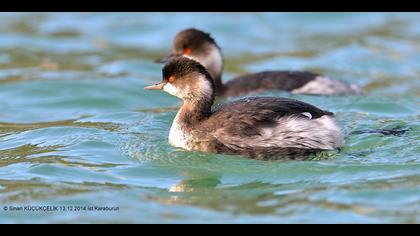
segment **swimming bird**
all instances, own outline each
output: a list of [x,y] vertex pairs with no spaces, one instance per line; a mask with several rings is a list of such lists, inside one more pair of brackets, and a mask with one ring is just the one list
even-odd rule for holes
[[156,60],[156,62],[166,62],[175,56],[186,55],[196,60],[206,67],[215,83],[216,93],[218,97],[224,97],[237,96],[261,92],[269,90],[280,90],[298,94],[325,95],[359,95],[363,93],[361,88],[356,85],[347,83],[343,81],[331,79],[316,73],[304,71],[267,71],[247,74],[234,78],[223,84],[221,79],[224,66],[224,60],[221,48],[220,48],[213,37],[209,34],[194,28],[189,28],[177,33],[173,41],[172,53],[165,58]]
[[272,159],[293,158],[304,157],[310,154],[322,151],[338,149],[344,144],[344,136],[342,130],[337,124],[332,113],[318,108],[307,103],[292,99],[273,97],[249,97],[241,99],[219,106],[212,108],[216,94],[215,83],[207,69],[196,60],[184,56],[172,58],[162,69],[162,79],[160,83],[143,88],[147,90],[162,90],[183,100],[183,104],[174,119],[169,134],[169,142],[172,146],[186,149],[214,153],[236,154],[263,160]]

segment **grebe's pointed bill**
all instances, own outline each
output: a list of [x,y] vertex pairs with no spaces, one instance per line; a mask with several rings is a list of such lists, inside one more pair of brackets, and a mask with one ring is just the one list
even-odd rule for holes
[[162,90],[166,83],[162,82],[154,85],[144,87],[145,90]]
[[173,58],[177,57],[177,55],[173,53],[165,57],[160,59],[157,59],[153,62],[158,63],[166,63],[173,59]]

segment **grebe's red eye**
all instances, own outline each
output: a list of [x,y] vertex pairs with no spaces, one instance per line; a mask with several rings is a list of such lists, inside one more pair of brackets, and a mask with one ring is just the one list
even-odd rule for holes
[[174,76],[170,76],[168,79],[168,82],[173,82],[175,80]]
[[183,50],[183,54],[187,55],[191,54],[192,50],[189,48],[184,48]]

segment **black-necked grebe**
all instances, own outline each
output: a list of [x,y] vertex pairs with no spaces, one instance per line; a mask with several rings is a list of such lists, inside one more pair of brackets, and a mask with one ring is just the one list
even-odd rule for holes
[[361,88],[356,85],[349,84],[345,82],[331,79],[315,73],[303,71],[268,71],[257,73],[243,75],[230,80],[224,85],[221,79],[223,71],[223,67],[224,61],[221,49],[213,38],[209,34],[196,29],[191,28],[178,32],[173,42],[172,54],[166,58],[155,61],[160,62],[166,62],[171,58],[175,56],[186,55],[198,61],[207,68],[215,83],[216,93],[218,97],[223,97],[243,95],[270,90],[283,90],[293,93],[297,93],[317,95],[358,95],[362,94]]
[[336,123],[332,113],[303,102],[291,99],[271,97],[256,97],[244,98],[211,110],[215,97],[215,85],[206,68],[197,61],[186,57],[175,57],[164,66],[162,81],[156,85],[145,87],[146,90],[163,90],[183,100],[182,106],[174,119],[169,135],[169,143],[174,146],[190,150],[195,150],[216,153],[237,154],[259,159],[295,158],[322,151],[338,149],[344,143],[344,136],[340,128]]

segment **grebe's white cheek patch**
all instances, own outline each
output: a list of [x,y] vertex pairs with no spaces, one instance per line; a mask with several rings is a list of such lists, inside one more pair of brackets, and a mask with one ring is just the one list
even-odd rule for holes
[[178,96],[178,89],[170,83],[169,82],[165,84],[163,88],[163,90],[170,94],[174,96]]
[[210,49],[209,48],[210,52],[205,57],[202,61],[202,63],[207,69],[211,75],[211,76],[215,78],[219,76],[222,72],[223,68],[223,58],[219,50],[216,46],[212,45]]
[[213,93],[213,89],[210,82],[203,76],[200,76],[197,80],[198,87],[200,88],[201,92],[201,94],[205,97],[211,97],[212,93]]

